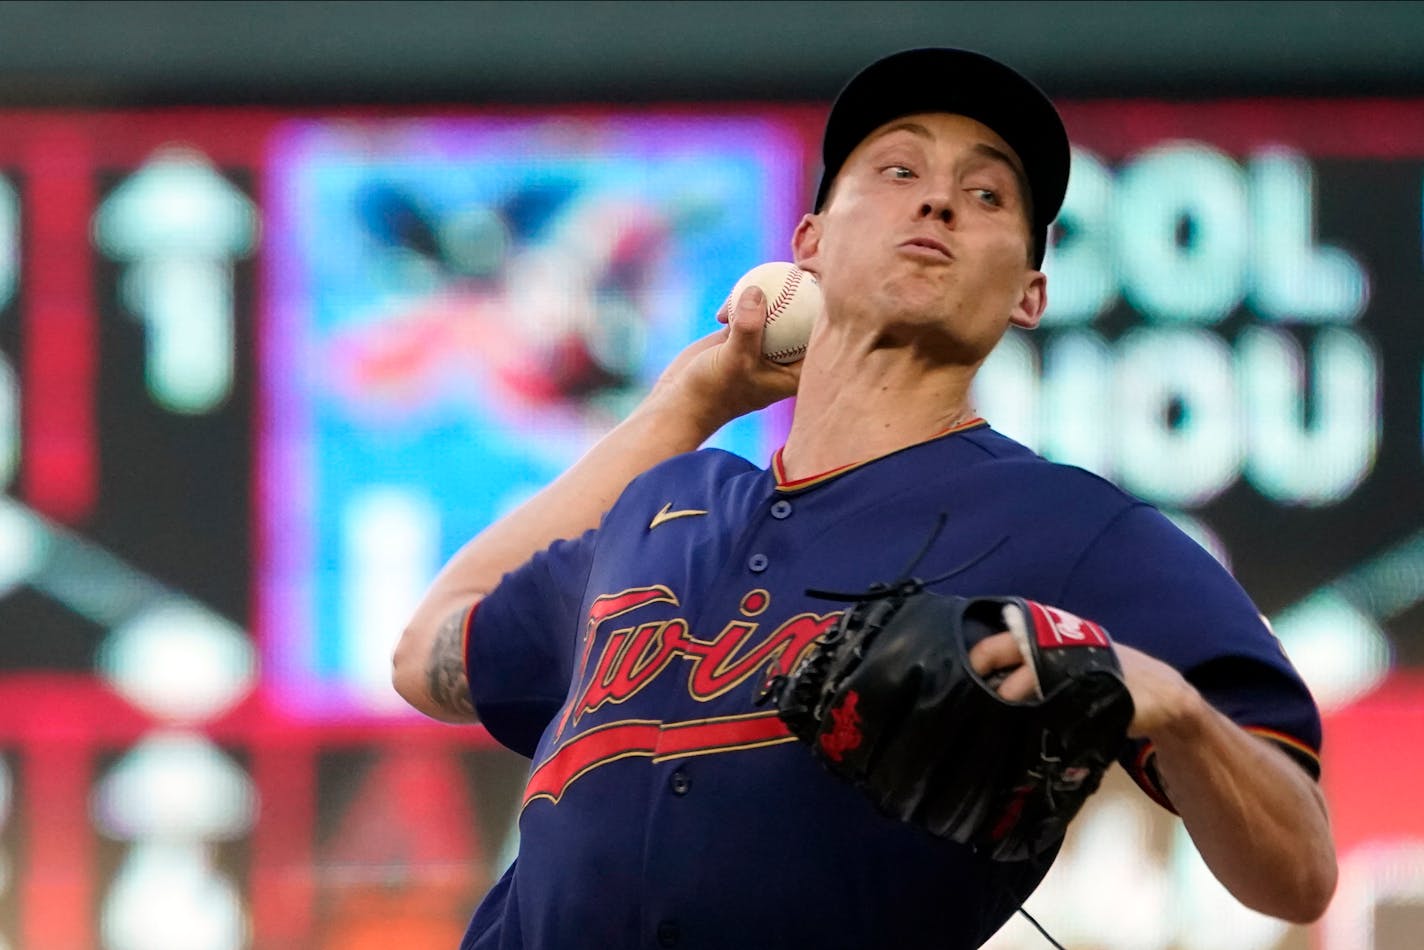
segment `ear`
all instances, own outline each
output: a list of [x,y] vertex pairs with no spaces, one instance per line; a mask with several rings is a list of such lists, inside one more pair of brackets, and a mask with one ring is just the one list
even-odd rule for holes
[[796,265],[802,269],[819,275],[818,259],[822,232],[822,221],[818,214],[808,213],[803,216],[793,233],[791,241],[791,247]]
[[1022,294],[1010,314],[1010,324],[1029,330],[1037,327],[1047,306],[1046,275],[1038,271],[1032,271]]

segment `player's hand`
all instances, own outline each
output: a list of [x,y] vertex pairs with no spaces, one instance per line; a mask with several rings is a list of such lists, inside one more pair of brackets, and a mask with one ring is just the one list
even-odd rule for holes
[[733,419],[795,394],[800,374],[800,364],[781,365],[762,356],[762,335],[766,317],[766,301],[759,288],[751,286],[729,312],[719,309],[717,319],[727,325],[692,343],[679,354],[661,375],[649,398],[653,401],[672,400],[683,410],[704,420],[712,431]]
[[996,693],[1006,700],[1015,702],[1027,700],[1037,692],[1037,680],[1032,666],[1027,663],[1012,633],[1004,632],[985,637],[971,648],[968,655],[971,668],[982,678],[992,685],[997,680]]
[[[1179,724],[1199,703],[1200,695],[1173,667],[1140,651],[1120,643],[1113,643],[1125,682],[1134,704],[1134,716],[1127,731],[1130,738],[1151,738]],[[1019,648],[1011,633],[1002,633],[983,638],[969,652],[970,666],[982,677],[992,682],[996,677],[1001,678],[995,691],[1008,701],[1023,701],[1034,695],[1037,687],[1032,668],[1025,664]]]
[[1129,737],[1150,739],[1179,725],[1202,706],[1202,696],[1175,668],[1147,654],[1119,643],[1114,643],[1127,687],[1134,703],[1135,714],[1128,731]]

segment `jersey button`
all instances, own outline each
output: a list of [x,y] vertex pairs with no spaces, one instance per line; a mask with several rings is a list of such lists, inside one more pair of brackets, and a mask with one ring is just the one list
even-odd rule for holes
[[770,512],[773,518],[780,520],[784,520],[792,514],[792,505],[788,500],[782,499],[774,503],[771,507]]
[[659,946],[669,948],[676,946],[680,938],[680,931],[676,921],[666,920],[658,924],[656,935]]
[[690,790],[691,784],[690,777],[681,768],[672,773],[669,784],[674,795],[683,796]]
[[770,561],[765,554],[758,553],[752,555],[749,559],[747,563],[748,568],[754,573],[762,573],[767,567]]

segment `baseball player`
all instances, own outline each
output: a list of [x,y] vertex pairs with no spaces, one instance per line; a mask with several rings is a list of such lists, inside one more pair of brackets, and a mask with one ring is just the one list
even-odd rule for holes
[[[682,352],[640,407],[544,492],[469,542],[441,572],[395,649],[394,685],[413,706],[443,721],[484,723],[496,740],[531,759],[517,859],[475,912],[463,948],[670,947],[978,947],[1033,892],[1053,854],[1006,862],[879,813],[853,788],[822,768],[759,696],[766,670],[786,670],[835,624],[845,606],[808,596],[807,588],[853,591],[900,576],[909,564],[941,594],[1013,594],[1061,608],[1110,630],[1134,711],[1120,762],[1147,794],[1180,815],[1209,867],[1243,904],[1294,922],[1320,917],[1335,887],[1336,864],[1318,779],[1319,711],[1247,596],[1211,557],[1154,510],[1090,473],[1046,461],[978,419],[968,401],[974,373],[1010,324],[1032,329],[1046,307],[1045,240],[1068,183],[1069,143],[1054,107],[1033,84],[1004,65],[967,50],[902,51],[866,67],[839,95],[826,122],[820,192],[791,237],[796,263],[818,276],[826,302],[801,365],[781,367],[759,356],[765,301],[753,287],[723,316],[728,326]],[[797,393],[790,436],[765,469],[720,450],[693,451],[724,422]],[[1034,675],[1008,633],[981,640],[969,656],[978,675],[1007,674],[998,689],[1008,700],[1028,696]]]

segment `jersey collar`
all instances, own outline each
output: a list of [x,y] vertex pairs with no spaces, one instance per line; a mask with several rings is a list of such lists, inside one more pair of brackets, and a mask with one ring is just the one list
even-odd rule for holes
[[[771,468],[775,481],[775,490],[782,493],[792,493],[799,492],[823,483],[847,472],[903,450],[899,449],[887,453],[844,465],[825,472],[793,480],[787,479],[782,459],[784,445],[774,452],[771,461]],[[972,429],[987,426],[986,420],[976,416],[950,427],[918,444],[923,444],[940,438]]]

